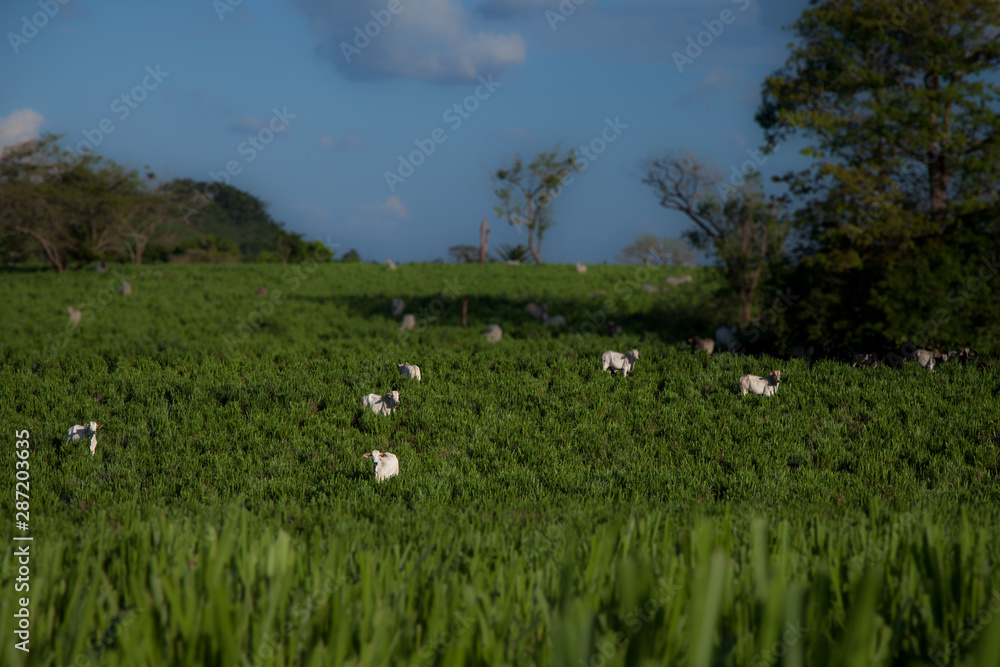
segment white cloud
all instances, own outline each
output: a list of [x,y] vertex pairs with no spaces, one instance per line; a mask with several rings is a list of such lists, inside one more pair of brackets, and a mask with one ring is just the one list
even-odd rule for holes
[[351,229],[362,229],[368,232],[373,232],[384,238],[392,237],[399,232],[401,228],[400,223],[409,219],[409,213],[406,207],[397,196],[392,195],[383,202],[366,203],[358,206],[358,214],[347,216],[347,226]]
[[318,142],[321,147],[325,149],[334,149],[342,151],[354,152],[360,150],[364,147],[364,143],[357,134],[352,132],[346,136],[343,140],[338,141],[329,135],[324,134],[318,138]]
[[364,212],[379,216],[393,217],[402,220],[409,219],[409,213],[405,206],[397,196],[392,195],[384,202],[376,202],[373,204],[362,204],[357,208]]
[[468,81],[491,73],[498,74],[508,67],[525,63],[525,40],[517,33],[476,32],[469,26],[470,16],[458,0],[402,0],[398,14],[389,14],[386,0],[355,0],[351,2],[330,2],[323,0],[296,0],[310,19],[320,36],[319,51],[347,77],[359,79],[370,79],[403,77],[446,82]]
[[44,121],[44,116],[30,108],[15,111],[6,117],[0,117],[0,148],[35,139],[39,136],[39,130]]

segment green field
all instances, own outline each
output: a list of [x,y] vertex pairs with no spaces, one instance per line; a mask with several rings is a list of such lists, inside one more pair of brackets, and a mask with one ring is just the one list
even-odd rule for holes
[[[1000,665],[1000,363],[946,364],[933,375],[909,361],[898,370],[720,354],[694,356],[684,341],[692,330],[707,336],[724,317],[718,282],[708,268],[593,266],[583,275],[570,266],[405,265],[393,272],[380,265],[334,264],[119,267],[135,292],[123,298],[112,273],[0,272],[6,309],[0,348],[0,420],[5,426],[3,538],[31,534],[30,592],[15,592],[19,565],[11,547],[0,554],[0,665],[682,665],[687,666]],[[30,531],[14,528],[15,431],[30,431]],[[737,377],[776,368],[787,373],[775,397],[739,396]],[[636,370],[625,379],[600,372],[600,352],[640,348]],[[400,458],[401,475],[378,485],[363,452],[388,449]],[[402,407],[389,417],[361,410],[362,395],[400,390]],[[64,444],[68,427],[92,420],[103,424],[95,457],[84,443]],[[15,649],[18,599],[30,597],[30,654]],[[569,326],[547,327],[523,313],[527,301],[546,302]],[[389,308],[391,297],[404,297],[419,326],[402,336]],[[691,271],[696,279],[663,293],[646,294],[639,286]],[[398,376],[395,362],[419,364],[421,383]],[[490,345],[481,333],[490,322],[502,325],[504,340]],[[79,327],[67,326],[66,306],[84,311]],[[613,340],[603,334],[607,317],[625,331]],[[468,328],[460,327],[460,299],[468,299]]]

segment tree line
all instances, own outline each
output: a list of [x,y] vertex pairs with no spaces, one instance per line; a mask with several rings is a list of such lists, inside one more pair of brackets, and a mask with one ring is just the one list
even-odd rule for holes
[[[712,254],[729,285],[733,314],[744,330],[767,331],[762,348],[786,352],[792,346],[810,345],[829,356],[845,356],[858,351],[972,346],[1000,351],[1000,200],[1000,87],[996,84],[1000,57],[1000,5],[994,0],[947,0],[935,3],[905,3],[886,0],[817,0],[788,29],[796,35],[785,64],[762,82],[762,99],[754,117],[766,138],[749,167],[730,176],[679,147],[651,156],[644,179],[665,208],[682,212],[693,224],[684,236],[694,247]],[[491,174],[499,217],[528,231],[529,251],[540,263],[542,237],[554,224],[551,207],[568,175],[577,170],[572,149],[562,156],[557,148],[526,164],[519,156]],[[766,192],[759,167],[783,142],[804,139],[808,167],[770,178],[778,194]],[[777,294],[791,295],[783,316],[759,327],[762,307]]]
[[120,261],[141,264],[153,261],[174,261],[224,263],[250,260],[265,262],[301,262],[307,258],[331,260],[335,254],[320,241],[306,241],[302,235],[285,229],[269,215],[266,204],[252,195],[228,185],[180,179],[160,183],[149,169],[129,169],[95,153],[79,155],[58,148],[59,135],[47,134],[39,139],[4,148],[0,157],[0,254],[3,264],[49,265],[59,272],[99,261]]

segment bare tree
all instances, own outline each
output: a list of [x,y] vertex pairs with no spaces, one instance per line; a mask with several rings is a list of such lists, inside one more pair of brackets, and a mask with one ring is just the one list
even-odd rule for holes
[[490,226],[488,225],[487,218],[484,217],[481,224],[480,233],[479,263],[484,265],[487,261],[489,234],[490,236]]
[[736,188],[726,186],[727,194],[724,200],[715,193],[716,187],[724,182],[720,171],[700,162],[690,153],[681,152],[677,154],[671,153],[653,159],[649,162],[643,183],[650,185],[658,192],[661,206],[684,213],[696,226],[684,234],[696,248],[713,250],[740,302],[742,323],[751,321],[757,290],[768,269],[780,256],[787,232],[781,216],[781,202],[773,197],[768,201],[763,193],[759,173],[753,172]]
[[542,263],[541,245],[544,234],[554,223],[551,210],[551,199],[558,194],[565,179],[570,173],[580,171],[572,148],[565,157],[560,157],[558,147],[553,151],[540,153],[526,166],[519,155],[515,155],[510,167],[502,167],[491,175],[500,204],[493,208],[500,218],[506,218],[512,226],[525,228],[528,232],[528,247],[536,262]]
[[141,265],[145,250],[149,242],[160,237],[160,229],[169,222],[181,223],[185,221],[178,215],[173,215],[173,209],[167,197],[160,194],[151,193],[122,204],[116,212],[116,225],[121,243],[125,248],[132,262]]

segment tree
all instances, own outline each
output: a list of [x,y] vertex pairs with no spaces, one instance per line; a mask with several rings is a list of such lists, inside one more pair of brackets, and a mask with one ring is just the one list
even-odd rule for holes
[[[793,217],[799,241],[794,279],[803,293],[802,325],[832,344],[870,345],[907,339],[931,313],[933,300],[914,307],[908,291],[929,280],[946,291],[962,280],[962,265],[976,264],[968,249],[981,253],[993,233],[974,220],[996,220],[985,212],[996,206],[1000,169],[1000,88],[993,82],[1000,57],[1000,5],[993,0],[946,0],[942,2],[901,4],[887,0],[856,0],[852,2],[821,2],[807,9],[792,27],[798,40],[784,66],[766,79],[756,121],[764,128],[769,148],[794,135],[811,142],[803,152],[814,159],[810,168],[781,177],[800,204]],[[933,267],[926,264],[928,252],[939,258]],[[909,287],[897,280],[900,274],[909,276]]]
[[272,243],[270,249],[280,260],[282,264],[287,264],[289,260],[296,261],[306,256],[306,243],[303,236],[298,233],[288,231],[282,228],[278,233]]
[[480,229],[480,242],[478,258],[478,262],[484,265],[487,261],[489,236],[491,228],[488,224],[486,217],[483,217]]
[[340,261],[343,262],[360,262],[361,260],[359,253],[356,249],[351,248],[343,255]]
[[335,255],[335,251],[327,246],[323,241],[316,239],[306,244],[305,249],[306,254],[303,259],[311,258],[318,262],[332,262]]
[[121,242],[133,263],[141,265],[149,242],[160,238],[159,231],[166,223],[175,222],[179,219],[169,197],[162,193],[156,192],[140,197],[131,197],[120,203],[112,214],[116,219],[116,228]]
[[637,236],[634,243],[623,248],[618,255],[620,261],[630,264],[642,264],[648,266],[659,264],[690,265],[694,260],[694,251],[685,239],[661,238],[651,234]]
[[17,234],[29,238],[58,272],[65,270],[72,261],[87,262],[126,250],[134,260],[141,261],[142,251],[157,227],[170,216],[165,199],[150,189],[148,183],[156,177],[148,171],[144,180],[136,169],[127,169],[107,159],[89,154],[78,157],[58,149],[58,135],[46,134],[42,138],[5,148],[0,159],[0,210],[0,226],[6,235]]
[[479,257],[479,248],[471,245],[456,245],[450,247],[448,251],[450,256],[458,263],[470,263],[477,262]]
[[507,219],[510,225],[528,230],[528,246],[536,263],[542,263],[541,247],[544,234],[554,223],[550,204],[552,199],[560,193],[562,185],[570,174],[580,170],[574,151],[570,149],[565,157],[560,157],[558,147],[553,151],[539,153],[527,167],[517,153],[510,166],[503,166],[491,175],[494,185],[494,192],[501,203],[493,208],[499,217]]
[[713,251],[740,303],[742,323],[750,323],[758,289],[772,267],[780,260],[786,233],[785,227],[780,217],[781,203],[773,198],[767,201],[762,190],[759,173],[753,172],[738,188],[729,188],[724,201],[715,193],[716,188],[723,180],[718,170],[703,164],[689,153],[669,154],[650,160],[643,183],[650,185],[657,191],[661,206],[684,213],[696,226],[684,235],[697,249]]
[[163,187],[175,197],[183,219],[191,225],[188,235],[209,234],[227,237],[236,242],[243,257],[256,257],[259,253],[270,250],[278,241],[283,227],[269,215],[267,204],[255,196],[232,186],[214,182],[200,182],[189,179],[175,179]]
[[[24,142],[0,150],[0,225],[6,235],[22,235],[31,239],[41,251],[48,263],[59,272],[66,270],[72,239],[72,221],[62,208],[63,190],[58,187],[60,176],[70,168],[70,158],[55,145],[60,136],[48,133],[37,140]],[[100,159],[85,154],[77,168],[86,170]]]

